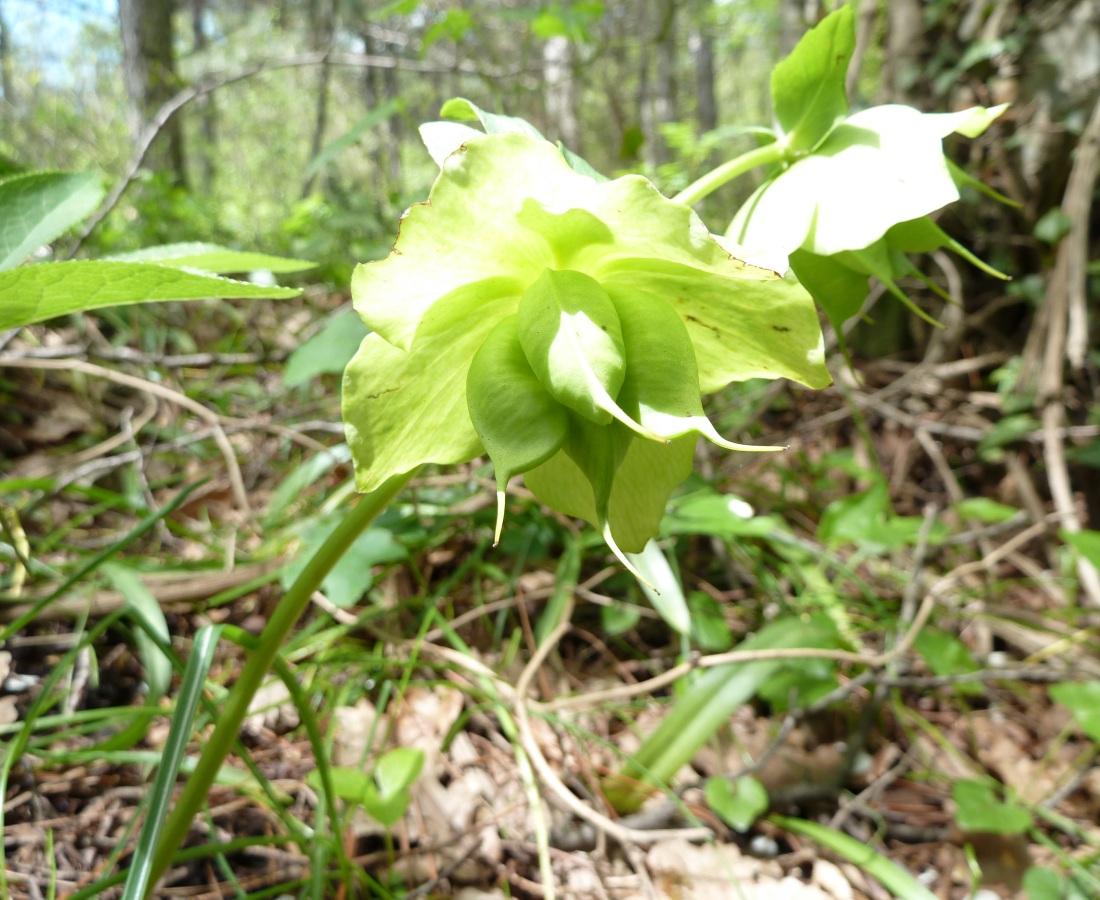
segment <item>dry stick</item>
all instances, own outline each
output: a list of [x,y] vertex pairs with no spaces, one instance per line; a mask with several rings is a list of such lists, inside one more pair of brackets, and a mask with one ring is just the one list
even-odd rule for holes
[[[1100,169],[1100,103],[1098,99],[1079,144],[1061,208],[1071,223],[1069,231],[1060,244],[1046,296],[1048,315],[1044,355],[1039,377],[1039,396],[1043,403],[1042,419],[1044,456],[1052,498],[1066,531],[1075,533],[1081,530],[1066,462],[1062,423],[1064,418],[1063,373],[1066,357],[1075,368],[1082,366],[1087,336],[1085,287],[1087,274],[1088,229],[1092,194]],[[1100,607],[1100,574],[1084,556],[1078,558],[1078,572],[1085,599],[1091,606]]]
[[516,683],[513,706],[516,725],[521,744],[540,777],[553,794],[573,813],[625,847],[637,844],[645,844],[675,837],[688,840],[705,840],[713,837],[713,832],[707,828],[693,828],[644,831],[625,827],[590,807],[570,791],[546,761],[531,730],[526,693],[535,675],[546,658],[569,629],[573,603],[570,599],[560,623],[539,647],[524,669]]
[[210,425],[214,439],[226,462],[231,486],[237,505],[250,522],[254,518],[239,465],[232,447],[221,425],[221,417],[196,401],[179,392],[147,380],[78,360],[12,360],[0,358],[0,365],[19,368],[48,369],[80,372],[95,377],[101,377],[114,382],[161,398],[190,410]]

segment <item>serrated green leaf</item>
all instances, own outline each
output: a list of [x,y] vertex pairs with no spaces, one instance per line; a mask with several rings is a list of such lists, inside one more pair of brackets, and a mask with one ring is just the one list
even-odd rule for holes
[[104,192],[99,176],[91,173],[35,172],[9,178],[0,183],[0,270],[10,269],[19,265],[35,250],[53,240],[91,213],[102,199]]
[[1019,804],[999,800],[988,782],[961,778],[952,785],[952,798],[956,805],[955,822],[962,831],[974,833],[1019,834],[1028,830],[1033,824],[1031,813]]
[[771,74],[771,96],[776,120],[781,128],[788,147],[794,151],[809,150],[818,144],[846,114],[848,109],[845,87],[845,77],[855,46],[855,33],[852,8],[845,4],[824,19],[803,37],[788,56],[777,64]]
[[317,264],[307,261],[247,251],[239,251],[208,243],[191,242],[150,247],[128,253],[105,257],[104,261],[125,262],[154,262],[159,265],[180,268],[196,269],[215,274],[229,274],[265,270],[278,274],[302,271],[314,268]]
[[19,327],[70,313],[105,307],[145,302],[178,301],[213,298],[284,298],[299,295],[298,289],[255,285],[211,275],[201,275],[165,266],[137,263],[86,261],[73,261],[26,266],[0,273],[0,329]]
[[769,806],[769,798],[767,790],[759,780],[750,776],[743,776],[733,781],[725,777],[713,777],[707,780],[704,793],[708,804],[730,827],[739,833],[746,833],[761,815],[765,813]]

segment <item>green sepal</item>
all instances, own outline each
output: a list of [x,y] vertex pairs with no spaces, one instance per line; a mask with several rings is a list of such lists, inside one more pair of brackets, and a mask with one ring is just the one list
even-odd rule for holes
[[892,249],[907,253],[927,253],[942,248],[947,248],[985,273],[1003,280],[1009,280],[1009,276],[991,266],[949,235],[927,216],[895,224],[886,232],[886,242]]
[[426,462],[448,465],[464,462],[484,453],[482,445],[471,421],[466,398],[466,382],[472,358],[500,318],[514,314],[517,298],[506,293],[494,297],[484,284],[476,283],[453,293],[427,311],[409,353],[392,345],[377,333],[367,336],[345,370],[342,395],[343,420],[354,463],[358,491],[372,491],[392,476],[407,472]]
[[856,271],[844,265],[834,256],[821,256],[800,248],[790,255],[790,264],[798,279],[820,305],[838,335],[842,335],[842,325],[859,312],[869,293],[869,276],[865,273]]
[[[620,549],[632,553],[642,552],[648,540],[657,536],[671,492],[691,474],[696,438],[693,434],[674,440],[668,444],[636,438],[630,444],[614,480],[608,505],[607,520],[611,533]],[[600,527],[592,489],[585,475],[563,449],[542,465],[525,474],[525,483],[538,499],[547,506]]]
[[517,332],[517,317],[513,315],[500,321],[474,355],[466,381],[466,395],[470,418],[494,466],[496,476],[498,506],[494,542],[499,542],[505,509],[505,490],[510,477],[530,470],[553,456],[565,443],[569,429],[567,411],[543,388],[524,355]]
[[624,412],[645,429],[667,440],[694,432],[727,449],[745,451],[779,450],[783,448],[745,445],[728,441],[721,437],[704,413],[700,396],[698,369],[694,349],[686,326],[674,308],[664,299],[640,290],[612,286],[608,292],[617,312],[626,351],[626,374],[617,399]]
[[596,425],[608,425],[618,409],[615,399],[621,387],[626,367],[625,352],[617,313],[605,290],[591,277],[579,272],[547,269],[524,293],[519,303],[518,318],[519,339],[531,367],[543,386],[557,401]]

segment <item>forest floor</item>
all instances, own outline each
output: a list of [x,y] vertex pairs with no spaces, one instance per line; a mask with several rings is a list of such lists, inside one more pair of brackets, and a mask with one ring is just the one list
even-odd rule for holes
[[[723,506],[674,504],[666,540],[698,619],[691,643],[671,633],[598,541],[515,490],[504,542],[491,547],[492,484],[484,464],[425,474],[374,527],[343,573],[318,594],[285,654],[320,724],[332,764],[369,771],[388,748],[419,747],[426,759],[404,817],[391,829],[349,805],[335,824],[318,820],[317,758],[298,709],[278,682],[263,692],[240,738],[256,772],[234,756],[187,841],[196,851],[170,873],[156,897],[297,897],[323,856],[334,875],[320,896],[544,897],[534,819],[544,816],[558,897],[879,900],[894,895],[870,874],[885,857],[940,897],[1100,897],[1100,786],[1095,719],[1052,685],[1100,679],[1099,616],[1077,593],[1075,570],[1046,496],[1039,428],[985,386],[1006,358],[990,355],[947,362],[862,362],[829,391],[751,385],[725,406],[741,411],[718,428],[791,444],[786,454],[748,460],[706,450],[683,497],[722,498]],[[285,567],[322,538],[347,496],[350,462],[325,450],[342,439],[334,377],[287,390],[278,371],[298,328],[257,307],[248,333],[274,335],[266,345],[194,354],[126,350],[75,327],[14,340],[0,350],[4,541],[2,622],[13,623],[63,579],[87,569],[65,593],[6,636],[0,709],[7,778],[3,824],[7,897],[120,896],[110,877],[125,868],[135,845],[152,768],[171,723],[167,696],[149,706],[148,651],[134,633],[125,579],[95,556],[190,485],[185,502],[113,557],[158,600],[175,649],[185,658],[197,628],[217,622],[258,634],[288,581]],[[635,814],[617,818],[601,797],[601,783],[656,725],[677,691],[660,676],[676,666],[701,667],[770,620],[826,617],[843,637],[847,656],[792,662],[792,673],[733,714],[728,726]],[[735,831],[704,800],[705,779],[746,773],[767,787],[770,808]],[[572,551],[581,552],[569,627],[541,654],[538,645]],[[226,643],[209,674],[213,696],[235,679],[245,653]],[[791,819],[818,823],[856,839],[859,854],[799,834]],[[534,806],[522,758],[545,761]],[[215,308],[205,329],[233,331],[233,307]],[[313,845],[292,838],[295,823],[318,828]],[[202,722],[191,749],[197,755],[210,722]],[[1094,435],[1086,423],[1071,433],[1071,443]],[[577,803],[596,813],[582,822]]]

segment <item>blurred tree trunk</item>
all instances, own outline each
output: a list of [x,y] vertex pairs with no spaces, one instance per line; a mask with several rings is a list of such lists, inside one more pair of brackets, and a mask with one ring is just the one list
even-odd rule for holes
[[[310,0],[309,9],[309,16],[314,49],[327,52],[331,50],[334,40],[339,0]],[[324,136],[327,128],[329,105],[329,90],[331,78],[331,67],[326,56],[319,69],[317,85],[316,113],[309,160],[315,158],[321,151],[324,145]],[[312,192],[316,178],[315,173],[304,181],[301,194],[304,198]]]
[[0,4],[0,88],[3,92],[5,102],[9,109],[13,108],[16,104],[16,96],[14,84],[12,52],[9,29],[4,17],[2,4]]
[[920,0],[892,0],[887,6],[888,37],[883,70],[883,86],[887,102],[906,102],[914,85],[919,77],[919,55],[924,42],[923,12]]
[[697,102],[696,115],[698,126],[701,133],[716,129],[718,120],[715,85],[714,42],[710,32],[710,14],[714,0],[695,0],[693,29],[689,42],[689,49],[695,60],[695,75]]
[[543,80],[546,99],[547,116],[551,139],[559,139],[571,150],[581,153],[581,132],[576,115],[576,84],[572,65],[573,49],[571,42],[567,37],[561,35],[548,38],[543,45]]
[[667,162],[669,158],[668,146],[660,132],[662,126],[678,120],[676,49],[677,0],[659,0],[659,25],[656,41],[656,76],[654,88],[654,122],[656,129],[654,148],[656,162]]
[[[386,179],[386,194],[400,190],[402,176],[401,153],[404,138],[401,116],[397,114],[390,117],[386,124],[385,138],[379,138],[374,143],[369,155],[378,173]],[[381,68],[369,65],[363,72],[363,98],[367,110],[371,110],[384,102],[397,99],[399,92],[396,67]],[[387,49],[383,42],[365,30],[360,34],[366,55],[397,55],[394,49]]]
[[[123,49],[124,78],[131,108],[131,127],[135,137],[149,124],[163,104],[172,98],[179,88],[173,49],[173,0],[119,0],[119,15]],[[180,117],[174,116],[162,127],[147,156],[147,164],[155,170],[167,172],[176,184],[187,186],[184,143]]]
[[[208,93],[196,99],[195,103],[200,121],[200,131],[202,138],[202,145],[193,157],[197,156],[202,187],[205,192],[210,193],[216,172],[217,149],[217,111],[214,93]],[[190,0],[190,9],[192,21],[192,35],[194,52],[201,55],[207,49],[208,43],[205,20],[208,10],[208,0]]]

